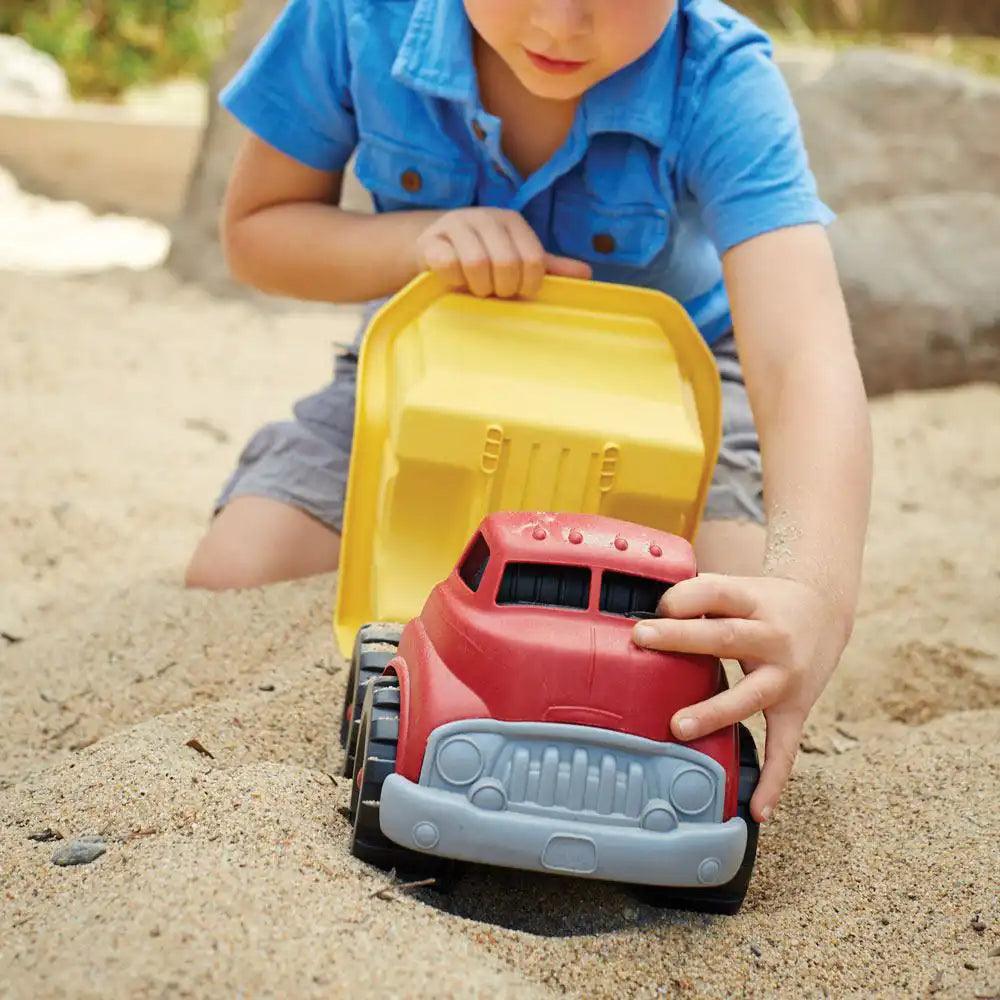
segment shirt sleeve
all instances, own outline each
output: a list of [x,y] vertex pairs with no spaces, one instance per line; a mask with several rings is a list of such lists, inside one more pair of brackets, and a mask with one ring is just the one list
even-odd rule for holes
[[254,134],[278,150],[312,168],[327,171],[342,170],[357,143],[357,131],[350,89],[350,68],[343,0],[291,0],[244,66],[220,95],[220,103]]
[[681,147],[680,165],[684,183],[700,207],[705,226],[719,253],[772,230],[810,223],[829,224],[836,217],[818,196],[815,179],[810,169],[796,109],[784,79],[771,58],[770,43],[763,34],[722,45],[694,88],[690,125]]

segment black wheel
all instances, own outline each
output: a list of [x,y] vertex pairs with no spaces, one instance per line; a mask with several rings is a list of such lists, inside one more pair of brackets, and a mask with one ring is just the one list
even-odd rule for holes
[[377,623],[364,626],[360,629],[356,638],[345,692],[340,729],[340,742],[346,753],[342,771],[343,775],[349,777],[354,774],[354,759],[361,714],[367,684],[374,678],[382,675],[387,665],[397,654],[403,626],[393,623]]
[[360,719],[357,760],[353,777],[350,810],[352,825],[350,851],[361,860],[385,870],[395,870],[400,877],[420,879],[432,877],[438,880],[437,888],[444,888],[453,878],[454,864],[450,861],[406,849],[388,839],[382,832],[379,821],[379,811],[383,782],[395,771],[399,730],[400,694],[397,678],[390,675],[376,678],[368,684]]
[[734,915],[739,911],[748,889],[756,858],[759,827],[750,812],[750,801],[759,779],[760,769],[753,737],[743,724],[739,724],[740,770],[738,792],[738,814],[746,823],[748,832],[746,848],[740,868],[730,881],[718,887],[698,888],[670,888],[638,886],[633,888],[638,899],[652,906],[726,915]]

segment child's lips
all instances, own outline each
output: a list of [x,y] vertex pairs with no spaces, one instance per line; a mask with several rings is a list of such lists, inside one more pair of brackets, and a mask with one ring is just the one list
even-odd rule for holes
[[586,64],[586,60],[581,61],[571,60],[554,59],[528,49],[524,50],[533,64],[542,71],[554,74],[568,74],[576,72]]

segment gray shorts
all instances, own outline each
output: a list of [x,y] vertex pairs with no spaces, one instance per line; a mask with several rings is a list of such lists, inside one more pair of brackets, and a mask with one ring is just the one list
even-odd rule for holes
[[[295,403],[293,420],[265,424],[250,440],[239,457],[239,463],[216,502],[216,512],[239,496],[267,497],[300,508],[337,532],[341,530],[353,431],[358,355],[361,332],[353,345],[336,358],[333,380],[318,392]],[[743,380],[734,337],[730,333],[716,341],[712,348],[721,375],[723,399],[723,435],[720,453],[706,505],[705,519],[764,522],[759,444]]]

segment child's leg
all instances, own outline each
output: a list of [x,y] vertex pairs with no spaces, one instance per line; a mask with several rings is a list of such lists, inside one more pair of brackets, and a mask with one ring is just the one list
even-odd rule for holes
[[712,520],[703,522],[695,542],[695,548],[699,572],[746,576],[759,576],[762,570],[766,536],[765,527],[752,521]]
[[294,506],[265,497],[241,496],[231,501],[217,516],[195,550],[185,575],[185,585],[215,590],[247,588],[333,571],[337,568],[341,536],[321,522]]
[[356,347],[337,358],[334,380],[322,390],[296,403],[292,420],[269,424],[258,431],[243,450],[238,466],[215,503],[216,516],[193,555],[185,577],[188,586],[215,589],[245,588],[336,570],[353,430],[357,359]]
[[734,337],[730,334],[719,339],[713,346],[722,384],[723,429],[720,452],[709,493],[704,516],[695,544],[699,572],[746,576],[760,575],[762,571],[766,538],[759,442],[743,380]]

